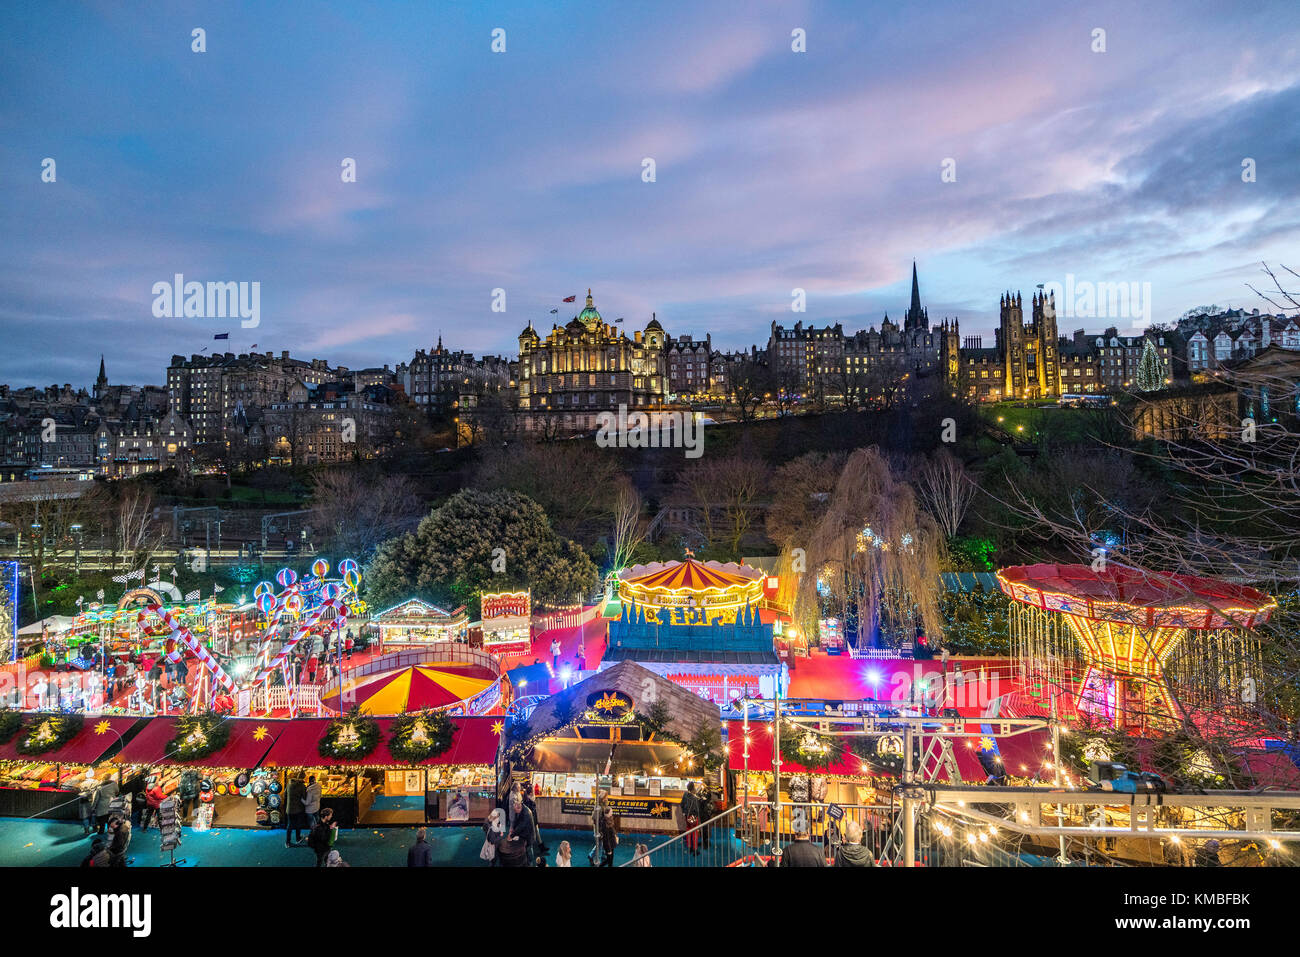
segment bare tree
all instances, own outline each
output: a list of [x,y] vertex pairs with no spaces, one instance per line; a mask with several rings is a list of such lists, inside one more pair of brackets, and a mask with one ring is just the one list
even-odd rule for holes
[[948,539],[956,536],[976,491],[976,486],[963,464],[946,449],[941,449],[917,470],[914,482],[919,498],[926,509],[935,520]]
[[383,542],[415,528],[424,511],[412,480],[402,475],[385,475],[369,469],[339,468],[323,470],[313,476],[309,506],[312,512],[312,524],[322,542],[342,556],[361,558],[368,555]]
[[627,565],[636,549],[645,541],[647,533],[646,523],[642,519],[643,502],[639,493],[627,478],[620,478],[613,508],[612,546],[610,551],[613,571],[617,571]]
[[768,367],[751,358],[745,358],[731,365],[729,370],[730,404],[735,410],[739,419],[743,423],[753,418],[771,390],[771,383]]
[[675,492],[675,499],[692,512],[698,532],[710,548],[725,550],[728,555],[737,558],[746,535],[760,517],[759,498],[764,491],[766,464],[760,459],[738,454],[724,457],[701,458],[688,464],[679,477]]

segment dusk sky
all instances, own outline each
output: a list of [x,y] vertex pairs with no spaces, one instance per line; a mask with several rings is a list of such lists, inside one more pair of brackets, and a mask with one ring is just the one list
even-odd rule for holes
[[[1150,282],[1156,322],[1203,304],[1268,308],[1245,284],[1265,282],[1260,261],[1300,267],[1300,3],[1114,3],[1083,11],[1050,4],[574,3],[12,3],[0,7],[0,323],[0,383],[91,385],[103,351],[111,381],[161,384],[173,352],[272,350],[359,367],[399,363],[432,344],[515,356],[519,330],[572,317],[589,287],[607,321],[623,315],[629,334],[656,313],[670,335],[711,333],[726,350],[766,342],[770,322],[844,323],[851,330],[903,317],[914,258],[931,319],[959,316],[963,333],[991,335],[1001,292],[1053,281]],[[261,327],[220,319],[154,318],[152,286],[179,273],[192,280],[261,282]],[[1132,323],[1061,318],[1063,332]],[[807,289],[807,313],[791,313],[792,288]],[[356,159],[357,183],[340,181],[343,158]],[[191,52],[193,28],[206,30],[206,53]],[[507,312],[492,312],[492,289],[505,288]],[[492,53],[492,29],[506,30],[506,53]],[[806,30],[807,53],[791,51],[793,29]],[[941,163],[956,160],[956,182],[941,182]],[[1094,28],[1106,30],[1106,52],[1092,52]],[[1256,161],[1256,182],[1242,182],[1243,159]],[[656,161],[656,182],[642,182],[644,158]],[[41,179],[45,157],[56,160],[56,182]]]

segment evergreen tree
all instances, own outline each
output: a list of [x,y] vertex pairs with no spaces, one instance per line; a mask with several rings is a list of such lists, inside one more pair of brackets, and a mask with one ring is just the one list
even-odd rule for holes
[[1139,361],[1136,377],[1137,388],[1144,392],[1152,392],[1162,389],[1164,385],[1164,368],[1151,339],[1145,338],[1144,349]]

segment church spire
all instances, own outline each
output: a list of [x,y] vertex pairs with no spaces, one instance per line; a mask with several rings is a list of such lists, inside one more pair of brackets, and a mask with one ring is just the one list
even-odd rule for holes
[[94,395],[96,399],[103,397],[106,392],[108,384],[103,353],[101,357],[98,376],[95,383],[94,391]]
[[918,277],[916,264],[914,259],[913,269],[910,305],[905,316],[904,329],[911,329],[917,327],[924,327],[926,323],[925,315],[922,309],[920,298]]

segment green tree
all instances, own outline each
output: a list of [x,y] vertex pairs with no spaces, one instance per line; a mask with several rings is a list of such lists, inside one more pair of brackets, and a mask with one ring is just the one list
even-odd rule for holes
[[540,505],[515,491],[463,489],[422,520],[415,531],[382,543],[365,573],[368,600],[381,609],[415,595],[443,604],[474,606],[482,593],[530,588],[535,600],[545,605],[579,601],[594,588],[598,578],[596,566],[575,543],[556,534]]
[[1145,338],[1144,349],[1139,361],[1136,377],[1137,388],[1144,392],[1151,392],[1160,390],[1164,387],[1165,374],[1163,365],[1150,338]]

